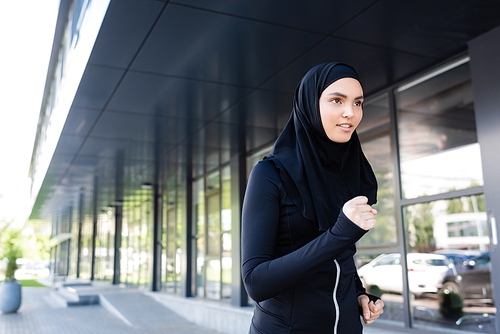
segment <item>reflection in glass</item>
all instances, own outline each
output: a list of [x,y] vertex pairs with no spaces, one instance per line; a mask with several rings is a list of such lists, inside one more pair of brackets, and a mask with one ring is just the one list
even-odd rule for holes
[[212,299],[220,299],[221,293],[221,270],[220,255],[221,247],[220,240],[221,242],[220,229],[220,192],[216,192],[206,197],[207,203],[207,238],[206,269],[206,297]]
[[[445,255],[418,253],[409,253],[407,256],[407,262],[410,285],[410,291],[415,294],[432,293],[437,293],[445,273],[449,268],[448,266],[449,262]],[[388,254],[382,254],[366,265],[359,269],[358,273],[369,290],[377,289],[384,293],[390,293],[403,294],[401,256],[399,253],[390,253]],[[428,274],[432,272],[432,276]]]
[[132,213],[133,219],[131,229],[132,234],[130,235],[132,248],[131,255],[128,260],[129,260],[129,267],[131,271],[131,279],[128,283],[136,285],[140,284],[140,279],[141,271],[140,273],[141,237],[140,210],[141,206],[134,208]]
[[394,198],[393,170],[391,160],[391,148],[389,134],[389,104],[387,94],[372,101],[368,101],[363,107],[364,116],[358,131],[362,144],[363,150],[375,173],[378,183],[377,204],[373,207],[378,211],[377,218],[377,225],[357,243],[358,247],[393,245],[397,244],[397,235],[395,215]]
[[[412,205],[404,208],[404,217],[407,245],[410,255],[417,253],[419,257],[442,256],[441,260],[435,260],[428,262],[415,273],[411,271],[414,262],[408,261],[409,288],[412,295],[411,310],[415,325],[430,325],[469,331],[495,333],[493,318],[496,313],[493,297],[493,288],[491,280],[491,265],[489,253],[489,234],[486,225],[484,195],[469,196]],[[432,289],[428,288],[428,284],[433,284]]]
[[196,262],[196,277],[195,281],[196,289],[196,294],[201,297],[205,296],[204,288],[205,272],[205,249],[206,245],[205,230],[205,202],[204,179],[200,177],[194,184],[193,196],[194,216],[196,220],[195,230],[196,240],[196,252],[195,256]]
[[[91,274],[92,252],[93,219],[92,213],[88,211],[85,211],[81,213],[83,215],[82,219],[81,234],[81,246],[80,259],[79,270],[80,278],[86,279],[90,279]],[[86,190],[84,197],[85,201],[84,208],[91,208],[93,204],[92,201],[93,191],[92,187]]]
[[477,141],[472,89],[468,62],[462,63],[447,72],[436,75],[421,83],[400,88],[396,95],[398,114],[398,131],[400,154],[402,193],[404,198],[415,198],[420,196],[431,195],[482,185],[483,181],[479,146]]
[[175,232],[175,207],[174,209],[175,202],[171,204],[167,203],[167,208],[164,212],[165,214],[165,218],[163,222],[164,226],[163,233],[163,249],[162,258],[163,272],[163,276],[162,280],[164,284],[163,286],[166,291],[171,292],[175,292],[178,287],[177,286],[178,282],[176,280],[175,269],[176,255]]
[[[152,225],[153,227],[152,212],[153,212],[152,201],[148,201],[141,204],[140,231],[140,278],[139,285],[149,285],[152,280],[152,271],[149,269],[153,267],[153,261],[152,250],[151,246],[153,243],[153,234],[149,231],[153,230]],[[152,198],[152,190],[144,190],[147,194],[143,194],[143,198]]]
[[220,244],[220,197],[218,192],[207,197],[207,207],[208,211],[207,230],[208,234],[207,235],[208,244],[207,251],[207,255],[219,257],[220,249],[221,245]]
[[98,215],[97,226],[96,246],[95,263],[96,270],[94,278],[97,280],[111,280],[113,276],[114,240],[114,235],[115,231],[114,227],[115,223],[113,218],[114,214],[114,210],[109,207],[107,211],[103,211]]
[[402,274],[402,270],[399,253],[395,253],[373,254],[369,255],[361,254],[356,257],[359,276],[362,281],[364,286],[368,293],[381,297],[384,302],[384,313],[380,316],[380,320],[390,320],[393,325],[395,321],[403,324],[404,312],[402,289],[403,285]]
[[365,247],[375,245],[379,246],[386,245],[395,245],[397,242],[397,234],[394,203],[394,192],[392,166],[390,162],[390,142],[388,133],[385,133],[380,136],[363,142],[363,149],[367,158],[372,165],[378,182],[377,203],[372,207],[378,211],[376,218],[378,224],[356,244],[359,247]]
[[206,278],[206,286],[205,297],[212,299],[221,299],[221,232],[220,234],[221,221],[220,174],[218,170],[207,175],[206,204],[206,214],[207,218],[206,225],[206,238],[207,242],[206,249],[206,258],[205,262]]
[[232,227],[231,214],[231,186],[230,167],[227,166],[222,169],[222,192],[221,199],[222,197],[221,217],[222,249],[221,263],[222,265],[222,298],[231,298],[232,268],[232,246],[231,231]]
[[[230,198],[228,194],[221,196],[221,172],[218,170],[207,175],[206,178],[200,178],[195,183],[194,192],[195,196],[194,201],[194,215],[197,219],[196,226],[196,292],[198,296],[213,299],[221,299],[223,295],[222,289],[223,285],[223,270],[227,269],[227,261],[223,261],[221,253],[226,245],[221,244],[223,240],[221,228],[222,224],[226,227],[231,225],[226,218],[222,216],[223,212],[221,205],[227,205],[223,198]],[[223,193],[230,190],[223,183]]]
[[120,282],[128,285],[139,286],[148,286],[151,282],[152,254],[152,234],[151,234],[153,222],[152,219],[152,211],[151,190],[142,190],[140,192],[128,197],[125,203],[123,214],[122,229],[122,244],[120,250]]
[[176,176],[176,188],[175,217],[175,245],[176,249],[175,256],[175,270],[176,282],[179,282],[179,287],[176,291],[179,294],[183,293],[180,287],[180,283],[182,280],[182,272],[187,270],[183,264],[182,260],[185,255],[183,251],[185,236],[183,239],[183,227],[188,225],[187,216],[185,213],[187,209],[187,203],[186,168],[181,165],[178,166]]
[[126,283],[128,279],[129,271],[128,265],[129,239],[128,237],[129,233],[128,231],[129,227],[129,222],[128,220],[129,212],[125,211],[123,214],[122,223],[122,243],[120,249],[120,283]]

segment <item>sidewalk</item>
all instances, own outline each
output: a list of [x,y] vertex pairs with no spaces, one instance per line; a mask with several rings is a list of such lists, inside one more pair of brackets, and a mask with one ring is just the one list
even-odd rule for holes
[[[209,334],[221,334],[217,332],[191,323],[140,292],[124,293],[122,297],[115,293],[115,302],[122,303],[129,307],[128,319],[113,313],[100,305],[90,305],[63,307],[51,296],[52,288],[28,287],[23,287],[22,294],[22,305],[17,313],[7,314],[0,314],[0,333],[5,334],[119,334],[158,334],[162,333],[177,334],[188,334],[192,333]],[[161,313],[161,317],[157,316]]]
[[[91,294],[100,294],[100,304],[73,306],[66,306],[50,287],[23,287],[22,294],[22,305],[17,313],[7,314],[0,314],[0,333],[5,334],[125,334],[158,334],[162,333],[175,334],[223,334],[214,330],[197,325],[187,320],[142,291],[131,288],[120,288],[113,286],[97,284],[93,286],[78,288],[80,295]],[[370,327],[365,328],[364,334],[390,334],[390,331]]]

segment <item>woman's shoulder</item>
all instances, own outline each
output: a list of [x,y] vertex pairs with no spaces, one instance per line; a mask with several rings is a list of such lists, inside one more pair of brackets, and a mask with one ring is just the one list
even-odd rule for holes
[[258,162],[253,168],[251,172],[252,173],[257,173],[262,174],[260,173],[271,174],[278,174],[279,176],[279,172],[278,168],[271,160],[267,159],[263,159]]
[[257,178],[261,180],[265,179],[269,179],[275,183],[281,183],[280,175],[278,167],[271,161],[267,159],[263,159],[256,164],[253,168],[250,174],[251,179]]

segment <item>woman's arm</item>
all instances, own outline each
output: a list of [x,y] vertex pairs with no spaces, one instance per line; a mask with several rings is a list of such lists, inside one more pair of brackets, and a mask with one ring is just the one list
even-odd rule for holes
[[242,229],[242,273],[244,284],[251,298],[258,302],[277,295],[289,289],[308,276],[316,272],[335,259],[346,249],[356,242],[366,231],[354,224],[341,212],[334,226],[318,237],[302,247],[282,257],[274,258],[279,220],[280,192],[279,175],[275,167],[271,163],[263,162],[255,166],[249,180],[243,206]]

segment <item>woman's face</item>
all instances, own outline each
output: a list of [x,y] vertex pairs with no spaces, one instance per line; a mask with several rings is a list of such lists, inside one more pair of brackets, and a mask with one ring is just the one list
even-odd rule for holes
[[350,78],[342,78],[332,83],[323,91],[319,101],[319,109],[323,127],[329,139],[338,143],[344,143],[350,140],[352,134],[359,124],[363,115],[362,107],[363,97],[363,91],[361,85],[356,79]]

